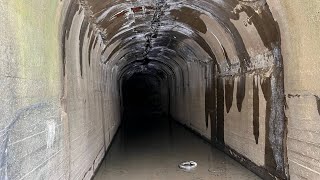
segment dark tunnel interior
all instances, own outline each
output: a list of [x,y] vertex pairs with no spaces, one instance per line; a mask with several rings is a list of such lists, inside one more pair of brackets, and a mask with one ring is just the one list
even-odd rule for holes
[[[103,83],[97,82],[102,88],[103,109],[105,142],[107,150],[121,124],[124,133],[142,133],[143,144],[146,148],[158,139],[143,140],[153,136],[156,132],[169,134],[167,143],[171,141],[170,131],[173,123],[182,125],[205,141],[229,155],[249,169],[262,176],[286,177],[287,169],[284,149],[285,145],[284,103],[283,98],[283,70],[280,35],[278,24],[275,20],[266,1],[239,1],[235,0],[215,1],[207,0],[191,1],[160,0],[122,1],[101,1],[90,0],[70,4],[65,22],[62,40],[64,47],[62,52],[65,75],[68,79],[68,67],[72,66],[70,57],[80,57],[79,64],[75,70],[82,78],[91,77],[91,69],[102,69],[95,75],[101,77]],[[73,50],[74,46],[70,43],[71,39],[79,39],[79,46],[75,47],[75,56],[69,55],[68,50]],[[83,22],[80,27],[73,25],[76,20],[73,16],[80,8],[79,21]],[[79,28],[79,38],[71,32]],[[131,138],[129,134],[124,138]]]
[[163,75],[155,71],[147,65],[142,65],[142,71],[133,73],[123,78],[122,83],[121,93],[122,97],[121,99],[122,109],[122,123],[126,130],[127,131],[144,131],[150,129],[151,126],[155,127],[159,120],[164,119],[169,117],[169,95],[168,82],[165,80]]

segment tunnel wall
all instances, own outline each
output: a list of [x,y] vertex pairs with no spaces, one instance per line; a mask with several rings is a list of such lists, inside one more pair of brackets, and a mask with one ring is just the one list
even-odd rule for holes
[[[272,91],[270,81],[274,72],[270,66],[262,67],[268,70],[261,71],[258,68],[249,73],[239,74],[220,74],[212,68],[212,65],[206,65],[196,62],[188,63],[187,76],[184,85],[178,85],[172,93],[171,102],[171,116],[180,123],[188,127],[236,159],[262,176],[266,178],[271,178],[266,173],[256,169],[255,166],[261,167],[271,172],[275,173],[275,166],[272,162],[273,156],[270,144],[266,144],[270,136],[266,135],[270,116],[270,95]],[[267,55],[261,55],[252,61],[264,61]]]
[[[101,39],[96,38],[84,16],[83,9],[72,1],[47,1],[33,0],[31,1],[0,1],[1,17],[0,52],[1,50],[0,60],[1,106],[0,111],[1,117],[0,126],[0,176],[0,180],[13,179],[90,179],[93,175],[110,144],[112,139],[116,132],[119,125],[119,108],[118,91],[110,84],[115,84],[114,80],[109,75],[110,69],[100,63],[99,51],[101,47]],[[92,37],[91,44],[86,37]],[[88,24],[85,28],[83,24]]]
[[65,123],[61,118],[61,110],[60,101],[62,85],[61,80],[60,54],[59,47],[59,32],[60,4],[56,1],[46,1],[36,0],[28,1],[12,0],[14,1],[0,0],[0,18],[1,22],[0,29],[0,122],[0,180],[13,179],[59,179],[68,172],[68,158],[67,147],[65,143],[67,136]]
[[[263,4],[259,15],[250,15],[250,11],[240,12],[239,17],[231,20],[232,25],[235,31],[230,34],[215,22],[204,15],[199,16],[206,25],[208,31],[199,35],[206,40],[211,49],[215,53],[216,63],[200,59],[196,61],[186,62],[187,65],[182,67],[181,77],[179,71],[175,73],[177,84],[172,94],[171,114],[176,120],[190,128],[205,138],[253,171],[266,178],[286,178],[288,174],[286,160],[286,154],[284,103],[283,72],[280,35],[277,22],[273,20],[267,5]],[[232,39],[238,34],[243,44],[233,41],[241,41]],[[215,34],[216,41],[211,35]],[[219,45],[225,48],[218,49]],[[253,16],[255,20],[249,21]]]
[[71,1],[65,1],[63,10],[65,19],[62,19],[63,25],[61,26],[62,40],[62,63],[64,86],[63,85],[62,107],[65,114],[64,121],[68,122],[68,127],[69,161],[70,165],[69,170],[69,179],[90,179],[94,174],[105,153],[108,149],[112,140],[115,135],[120,123],[120,105],[119,94],[116,77],[114,75],[117,70],[112,67],[104,65],[101,61],[101,52],[103,45],[103,39],[96,34],[97,29],[92,24],[85,9],[79,2]]
[[292,180],[301,179],[320,179],[320,165],[319,132],[320,128],[319,123],[320,116],[319,111],[319,94],[320,96],[319,76],[320,38],[320,4],[316,1],[309,1],[306,3],[297,0],[289,1],[285,0],[283,1],[270,1],[272,11],[280,25],[282,33],[282,49],[284,60],[286,99],[287,103],[286,112],[288,124],[287,151],[290,176]]
[[[0,0],[1,20],[0,33],[0,88],[1,92],[0,123],[0,179],[87,179],[91,177],[109,145],[118,127],[120,118],[117,79],[118,69],[111,64],[103,65],[101,55],[105,46],[98,27],[91,23],[90,12],[85,10],[85,6],[74,5],[69,1],[48,1],[32,0],[28,1],[12,0]],[[266,162],[272,154],[267,153],[273,151],[265,148],[270,136],[267,132],[268,122],[268,88],[268,84],[272,79],[272,71],[265,71],[258,73],[248,72],[240,75],[235,71],[222,72],[212,69],[211,76],[205,75],[209,68],[197,62],[192,62],[182,68],[185,75],[184,83],[171,90],[171,113],[175,119],[188,126],[211,141],[229,148],[224,151],[240,161],[250,161],[266,170]],[[319,154],[319,84],[317,80],[319,76],[319,3],[315,0],[305,2],[297,0],[267,1],[273,16],[279,24],[281,35],[281,52],[283,59],[287,125],[288,136],[284,139],[285,147],[284,158],[288,158],[290,179],[320,179]],[[255,62],[263,62],[270,57],[277,58],[278,52],[276,48],[271,51],[255,54],[256,50],[248,51]],[[243,23],[247,16],[242,13],[240,20],[233,22],[239,29],[241,36],[257,36],[255,29],[241,31]],[[219,107],[219,119],[213,120],[208,114],[214,111],[214,107]],[[245,41],[247,49],[264,46],[260,43]],[[210,40],[209,33],[203,36]],[[268,63],[259,67],[270,67]],[[207,21],[208,26],[216,26]],[[176,75],[181,71],[174,69]],[[230,47],[225,50],[231,53]],[[220,121],[216,124],[211,123]]]
[[211,139],[211,126],[206,126],[205,111],[205,91],[206,87],[205,70],[205,66],[204,66],[197,62],[193,62],[188,64],[188,75],[185,81],[184,85],[180,84],[176,86],[173,86],[175,91],[171,92],[171,103],[170,108],[171,106],[170,114],[172,118],[181,123],[189,127],[199,133],[207,139]]

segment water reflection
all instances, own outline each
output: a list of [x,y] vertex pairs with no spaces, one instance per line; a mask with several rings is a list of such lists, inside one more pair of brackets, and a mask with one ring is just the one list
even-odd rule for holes
[[[95,180],[103,180],[107,179],[114,180],[186,180],[238,179],[261,179],[221,152],[213,148],[206,142],[183,127],[167,118],[163,117],[147,117],[150,119],[140,119],[139,122],[145,122],[145,126],[136,126],[132,125],[136,119],[131,119],[132,121],[129,126],[124,124],[115,138],[114,142],[96,175]],[[195,161],[199,164],[196,169],[188,172],[179,169],[178,165],[185,161]]]

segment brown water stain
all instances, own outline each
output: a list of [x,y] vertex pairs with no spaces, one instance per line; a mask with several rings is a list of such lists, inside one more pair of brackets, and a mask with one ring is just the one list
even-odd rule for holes
[[211,122],[211,138],[212,144],[215,144],[217,140],[217,79],[215,77],[217,73],[217,69],[216,66],[218,65],[213,65],[213,77],[215,78],[212,78],[212,99],[210,98],[212,101],[212,117],[210,114]]
[[107,40],[109,40],[113,37],[114,37],[127,21],[127,15],[128,11],[126,10],[124,10],[115,15],[111,18],[107,18],[105,19],[100,23],[99,24],[101,27],[108,30],[107,33]]
[[91,53],[93,48],[93,44],[94,44],[97,38],[98,37],[94,36],[90,38],[89,46],[88,51],[88,61],[89,67],[91,64]]
[[62,43],[61,48],[62,46],[61,52],[62,50],[62,72],[64,77],[66,73],[66,42],[69,38],[70,32],[72,25],[73,20],[76,13],[79,9],[80,5],[78,3],[74,2],[75,3],[71,3],[68,8],[66,14],[66,19],[65,19],[62,27],[63,27]]
[[317,105],[317,107],[319,115],[320,115],[320,98],[317,96],[315,96]]
[[269,139],[270,127],[269,123],[270,119],[271,109],[271,98],[272,94],[271,89],[271,79],[270,77],[266,77],[260,76],[260,83],[263,94],[266,101],[266,108],[265,127],[266,134],[265,139],[265,164],[266,168],[270,171],[274,171],[276,168],[277,167],[273,152],[272,147],[272,146]]
[[226,78],[225,79],[225,97],[226,109],[227,113],[229,113],[233,103],[234,87],[234,77],[228,77]]
[[217,80],[217,139],[218,143],[224,144],[224,99],[225,101],[224,94],[224,79],[220,77]]
[[88,23],[87,19],[84,19],[81,26],[79,37],[79,58],[80,70],[80,74],[82,78],[83,72],[83,51],[84,41],[87,36],[85,36],[85,34],[89,25],[89,21]]
[[258,81],[258,77],[257,75],[253,77],[253,132],[255,139],[257,145],[259,142],[259,109],[260,111],[259,104],[259,88]]
[[196,30],[197,30],[200,32],[205,34],[207,31],[207,27],[206,25],[200,17],[202,13],[200,13],[200,12],[188,7],[182,7],[182,8],[178,10],[176,9],[171,11],[171,15],[176,18],[177,21],[184,23]]
[[225,60],[226,60],[229,67],[231,66],[231,62],[229,57],[228,54],[223,46],[222,47],[225,58]]
[[262,6],[260,9],[260,13],[258,15],[256,12],[252,7],[248,6],[243,6],[245,11],[250,19],[250,23],[252,23],[256,28],[261,39],[266,47],[271,50],[274,43],[280,41],[280,37],[277,30],[278,26],[277,22],[274,19],[269,8],[268,4],[266,3],[263,8]]
[[[210,118],[211,125],[213,122],[214,124],[216,113],[214,112],[216,107],[216,96],[215,98],[216,93],[216,89],[215,80],[214,76],[210,73],[210,76],[213,76],[211,77],[207,77],[206,83],[205,100],[205,114],[206,124],[206,128],[208,128],[209,124],[209,116]],[[213,72],[215,71],[215,64],[213,64],[208,67],[206,67],[206,69],[206,71]],[[207,69],[207,68],[211,68],[209,69]],[[208,74],[207,72],[206,74]]]
[[245,96],[246,86],[245,88],[246,84],[246,77],[245,75],[241,75],[238,77],[237,86],[237,96],[236,94],[237,102],[237,107],[239,112],[241,112],[242,108],[242,106]]

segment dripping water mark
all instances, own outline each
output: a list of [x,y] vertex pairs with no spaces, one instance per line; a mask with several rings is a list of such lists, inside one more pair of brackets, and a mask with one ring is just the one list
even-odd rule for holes
[[317,109],[320,116],[320,97],[318,95],[304,94],[289,94],[288,93],[287,98],[291,99],[294,98],[302,98],[309,97],[309,98],[313,96],[314,96],[316,101],[317,107]]
[[235,81],[234,79],[236,78],[232,77],[227,77],[225,81],[226,81],[225,84],[225,100],[227,113],[229,113],[231,109],[233,102],[234,86]]
[[301,96],[302,95],[296,94],[288,94],[288,98],[300,98]]
[[317,106],[318,112],[320,116],[320,97],[315,95]]
[[259,114],[260,109],[260,105],[259,90],[259,79],[257,75],[253,77],[253,136],[254,134],[256,144],[259,144],[259,139],[260,133],[259,129],[260,125],[259,118],[260,120],[260,112]]
[[[91,8],[90,4],[89,6],[87,0],[79,0],[79,4],[82,10],[84,11],[85,19],[87,21],[86,25],[87,23],[90,27],[93,34],[97,34],[97,36],[101,38],[101,39],[105,44],[108,40],[107,35],[105,29],[103,29],[99,23],[97,22],[99,22],[94,15],[94,14],[91,9]],[[93,48],[95,48],[97,44],[97,37],[95,37],[94,42]],[[107,60],[102,62],[104,63],[105,64]]]
[[245,98],[246,88],[246,76],[242,75],[244,76],[240,76],[238,77],[237,88],[237,92],[236,96],[237,100],[237,104],[238,112],[241,112],[242,110],[242,106]]
[[259,14],[260,14],[262,10],[266,4],[266,0],[239,0],[240,6],[236,7],[236,11],[237,10],[241,9],[241,6],[248,6],[255,10],[256,13]]

